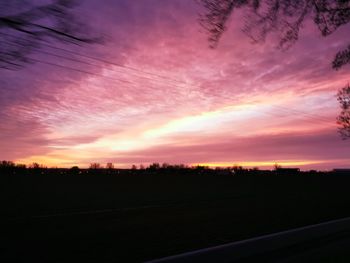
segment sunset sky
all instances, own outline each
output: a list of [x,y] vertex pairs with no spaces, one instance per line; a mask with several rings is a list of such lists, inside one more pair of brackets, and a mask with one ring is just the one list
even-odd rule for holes
[[[242,21],[240,12],[231,17],[227,30],[216,49],[209,49],[207,35],[198,23],[198,14],[202,10],[195,1],[185,0],[131,0],[106,1],[88,0],[77,7],[76,11],[97,33],[107,37],[104,45],[65,45],[52,42],[59,50],[43,46],[41,53],[33,53],[31,57],[40,61],[15,71],[0,70],[0,159],[29,164],[35,161],[49,166],[70,167],[74,165],[87,168],[91,162],[113,162],[117,168],[154,162],[181,163],[192,165],[230,166],[237,164],[249,167],[272,168],[274,163],[304,169],[330,169],[350,166],[350,140],[343,141],[337,132],[336,117],[340,110],[335,94],[350,81],[350,65],[345,66],[338,71],[332,70],[331,62],[336,52],[347,46],[350,27],[344,26],[327,38],[323,38],[311,22],[304,25],[299,41],[287,51],[277,49],[277,40],[272,34],[265,43],[255,44],[241,31]],[[94,57],[100,60],[93,60],[87,57]]]

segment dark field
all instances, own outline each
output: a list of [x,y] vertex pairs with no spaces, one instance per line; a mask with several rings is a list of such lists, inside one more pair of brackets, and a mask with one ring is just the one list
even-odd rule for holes
[[139,262],[229,242],[338,218],[350,216],[350,176],[344,175],[249,176],[201,176],[165,175],[96,176],[60,176],[56,175],[38,176],[0,176],[1,228],[1,241],[0,262]]

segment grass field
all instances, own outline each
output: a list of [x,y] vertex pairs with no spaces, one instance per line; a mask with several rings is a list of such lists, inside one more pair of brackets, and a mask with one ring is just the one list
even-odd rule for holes
[[234,241],[342,217],[350,216],[350,176],[320,175],[276,176],[198,176],[160,175],[142,176],[4,176],[0,177],[1,233],[0,262],[138,262]]

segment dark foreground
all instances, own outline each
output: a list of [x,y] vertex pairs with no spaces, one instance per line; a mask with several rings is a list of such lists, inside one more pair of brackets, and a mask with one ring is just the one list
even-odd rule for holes
[[202,249],[150,261],[146,263],[210,263],[214,262],[227,263],[260,262],[298,263],[301,262],[348,262],[350,254],[349,250],[350,246],[350,217],[328,221],[323,223],[310,225],[298,228],[294,228],[289,230],[261,236]]
[[[349,192],[350,176],[345,175],[251,176],[200,176],[160,175],[118,176],[68,176],[49,175],[41,176],[0,176],[1,227],[0,231],[0,262],[139,262],[217,245],[302,226],[350,216],[350,196]],[[333,259],[338,255],[329,254],[324,256]]]

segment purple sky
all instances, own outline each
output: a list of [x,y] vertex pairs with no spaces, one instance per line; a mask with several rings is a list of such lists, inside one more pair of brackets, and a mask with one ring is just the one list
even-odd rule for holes
[[[193,1],[184,0],[104,1],[91,0],[83,2],[76,10],[98,33],[106,36],[107,44],[80,47],[72,45],[58,45],[58,47],[74,51],[75,55],[59,50],[44,47],[44,51],[86,62],[79,63],[41,53],[34,53],[31,57],[46,62],[64,66],[60,67],[41,63],[35,63],[17,71],[0,70],[0,158],[25,163],[39,162],[51,166],[69,167],[75,165],[86,167],[92,162],[113,162],[118,167],[129,167],[133,164],[148,164],[152,162],[159,162],[229,166],[234,164],[271,168],[274,163],[306,169],[326,169],[350,166],[350,141],[342,141],[337,132],[336,117],[339,112],[336,96],[337,91],[349,82],[349,64],[338,71],[331,70],[331,62],[336,52],[347,46],[350,27],[344,26],[327,38],[323,38],[311,23],[306,23],[296,44],[284,52],[276,48],[277,42],[273,34],[263,44],[252,44],[249,38],[241,32],[242,20],[239,13],[233,16],[225,33],[216,49],[209,49],[206,34],[197,22],[200,6]],[[115,63],[119,66],[89,59],[85,56],[92,56]],[[76,71],[85,71],[91,74]]]

